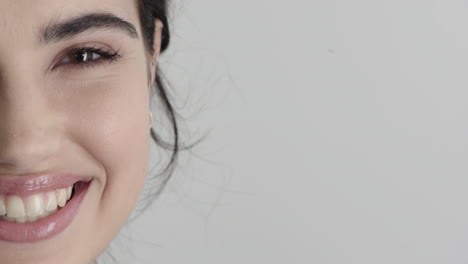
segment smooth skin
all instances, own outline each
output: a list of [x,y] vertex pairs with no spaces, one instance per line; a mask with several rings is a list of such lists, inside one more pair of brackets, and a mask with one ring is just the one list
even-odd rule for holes
[[[141,193],[148,168],[150,142],[149,111],[150,83],[154,78],[160,43],[162,23],[157,19],[154,43],[154,54],[148,54],[145,49],[139,22],[136,0],[0,0],[0,175],[23,175],[54,171],[81,173],[95,177],[76,217],[65,231],[49,239],[32,243],[13,243],[0,241],[0,259],[2,264],[80,264],[91,263],[107,246],[127,220]],[[40,32],[45,26],[82,15],[97,12],[111,13],[135,25],[139,38],[131,38],[121,30],[113,28],[87,31],[61,41],[44,44],[39,41]],[[101,61],[90,68],[58,62],[66,61],[68,49],[85,45],[119,52],[120,58],[112,62]]]

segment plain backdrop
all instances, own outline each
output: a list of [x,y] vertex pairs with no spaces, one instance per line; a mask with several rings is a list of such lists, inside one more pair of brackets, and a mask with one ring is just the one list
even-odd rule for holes
[[179,0],[171,4],[172,41],[170,49],[161,58],[160,66],[172,84],[171,89],[183,118],[184,136],[193,140],[207,132],[209,137],[189,152],[184,152],[177,170],[164,192],[148,211],[127,228],[132,239],[121,237],[120,250],[125,253],[132,247],[134,255],[121,263],[202,264],[281,264],[446,263],[455,264],[468,263],[468,118],[468,2],[459,0],[288,0]]

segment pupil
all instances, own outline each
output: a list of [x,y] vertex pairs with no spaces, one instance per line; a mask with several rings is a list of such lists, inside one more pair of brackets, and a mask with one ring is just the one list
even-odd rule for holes
[[83,50],[78,52],[75,55],[75,57],[76,61],[80,62],[85,61],[87,61],[88,55],[87,51]]

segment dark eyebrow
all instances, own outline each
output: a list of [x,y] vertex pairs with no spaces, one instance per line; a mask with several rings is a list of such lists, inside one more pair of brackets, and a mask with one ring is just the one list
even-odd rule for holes
[[132,38],[138,38],[138,34],[134,25],[110,13],[92,13],[55,24],[48,24],[42,31],[40,38],[42,43],[56,42],[74,37],[74,36],[89,30],[110,29],[117,29],[122,31]]

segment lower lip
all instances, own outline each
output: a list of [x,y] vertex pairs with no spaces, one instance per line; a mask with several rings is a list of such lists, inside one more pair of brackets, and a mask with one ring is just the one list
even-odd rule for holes
[[18,223],[0,220],[0,240],[12,242],[24,243],[27,242],[33,242],[50,238],[62,232],[72,221],[76,215],[83,199],[87,192],[91,182],[79,182],[75,184],[75,192],[71,200],[62,208],[61,208],[56,212],[35,222],[27,223]]

